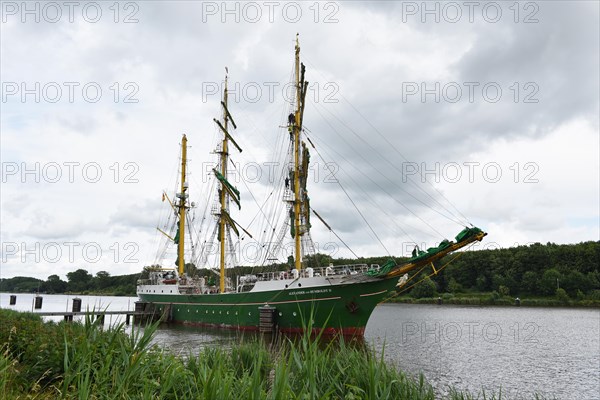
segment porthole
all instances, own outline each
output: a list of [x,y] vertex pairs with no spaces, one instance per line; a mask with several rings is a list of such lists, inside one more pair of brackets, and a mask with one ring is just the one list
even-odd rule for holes
[[229,311],[227,311],[227,315],[229,315]]
[[279,316],[281,317],[283,315],[282,312],[279,312]]
[[212,313],[213,314],[216,312],[213,310]]
[[297,315],[297,313],[295,312],[293,312],[293,316],[296,317]]
[[251,312],[249,312],[248,315],[251,316]]

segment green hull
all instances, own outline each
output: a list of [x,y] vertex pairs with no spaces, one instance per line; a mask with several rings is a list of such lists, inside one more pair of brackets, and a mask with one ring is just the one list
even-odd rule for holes
[[376,305],[394,290],[397,279],[377,279],[368,282],[257,292],[214,294],[171,294],[139,293],[140,300],[153,303],[156,311],[164,314],[169,321],[177,323],[243,330],[259,330],[260,322],[259,308],[268,305],[275,308],[275,325],[280,332],[301,332],[308,321],[308,317],[312,315],[312,328],[329,333],[339,333],[350,335],[362,335],[372,312]]

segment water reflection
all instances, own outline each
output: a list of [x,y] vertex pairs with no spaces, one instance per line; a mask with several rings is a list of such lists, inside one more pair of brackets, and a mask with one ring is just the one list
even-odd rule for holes
[[[302,334],[294,333],[272,333],[267,334],[258,332],[226,330],[207,327],[190,326],[178,324],[162,324],[157,328],[153,343],[162,348],[182,356],[196,355],[205,348],[229,348],[238,344],[259,341],[274,349],[278,348],[284,343],[297,343],[303,338]],[[318,340],[319,347],[324,349],[329,346],[335,347],[340,345],[342,339],[345,345],[354,348],[368,350],[364,337],[348,337],[328,335],[312,335],[313,338]]]

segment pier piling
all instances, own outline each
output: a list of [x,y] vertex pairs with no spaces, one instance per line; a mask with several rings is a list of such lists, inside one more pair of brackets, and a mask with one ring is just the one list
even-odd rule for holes
[[39,296],[36,296],[35,299],[34,304],[34,308],[37,309],[41,309],[42,307],[43,301],[43,297]]
[[72,312],[80,312],[81,310],[82,300],[79,298],[73,298],[72,307]]

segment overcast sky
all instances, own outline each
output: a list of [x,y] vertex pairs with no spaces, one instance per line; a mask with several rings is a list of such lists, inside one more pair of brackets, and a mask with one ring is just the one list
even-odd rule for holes
[[[245,152],[231,155],[242,176],[234,182],[242,193],[243,212],[232,213],[249,230],[264,229],[253,219],[272,189],[271,169],[287,139],[281,127],[289,110],[287,85],[291,78],[295,38],[298,33],[310,84],[304,124],[323,159],[313,151],[313,177],[309,189],[312,205],[359,256],[406,255],[416,243],[427,247],[454,236],[467,221],[490,233],[478,248],[508,247],[535,242],[573,243],[599,239],[599,3],[595,1],[479,2],[154,2],[2,2],[1,57],[1,277],[32,276],[43,279],[82,268],[94,273],[104,270],[113,275],[134,273],[154,261],[160,235],[155,229],[164,210],[160,192],[174,189],[181,135],[187,134],[190,147],[190,195],[200,206],[206,199],[204,185],[218,134],[211,118],[219,117],[220,95],[226,65],[230,75],[230,108],[239,128],[233,133]],[[319,251],[337,256],[351,254],[316,220],[312,234]]]

